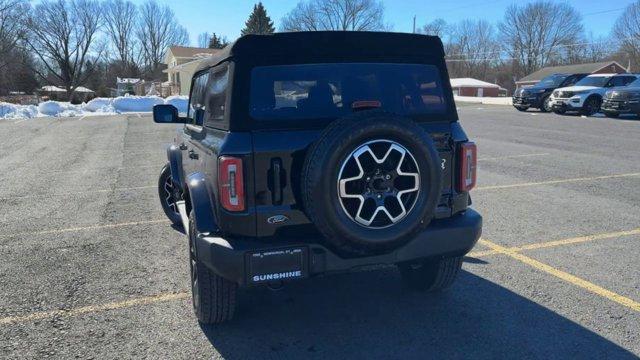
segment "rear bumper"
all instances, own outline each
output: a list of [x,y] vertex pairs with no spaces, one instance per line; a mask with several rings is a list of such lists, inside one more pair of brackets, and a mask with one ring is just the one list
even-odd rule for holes
[[259,251],[272,251],[292,249],[303,249],[305,272],[305,277],[327,273],[348,271],[354,268],[370,265],[385,264],[391,264],[423,258],[461,256],[469,252],[477,242],[481,234],[482,226],[482,218],[478,212],[468,208],[464,213],[445,219],[433,220],[427,228],[406,244],[387,254],[366,257],[350,258],[341,257],[319,243],[299,242],[276,242],[272,241],[266,242],[254,239],[228,239],[203,235],[199,235],[196,239],[196,245],[199,260],[216,273],[225,278],[241,285],[249,285],[248,272],[250,254]]

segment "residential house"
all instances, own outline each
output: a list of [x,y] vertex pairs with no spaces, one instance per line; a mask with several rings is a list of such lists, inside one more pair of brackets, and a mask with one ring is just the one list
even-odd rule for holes
[[524,77],[516,82],[516,88],[527,87],[533,86],[546,77],[555,74],[592,74],[615,73],[627,73],[628,70],[615,61],[604,61],[606,62],[589,63],[569,65],[546,67]]
[[200,48],[179,46],[170,46],[167,50],[164,61],[168,68],[162,72],[167,73],[167,81],[163,83],[162,96],[174,95],[188,95],[190,90],[191,82],[192,77],[199,63],[203,60],[220,51],[219,49]]

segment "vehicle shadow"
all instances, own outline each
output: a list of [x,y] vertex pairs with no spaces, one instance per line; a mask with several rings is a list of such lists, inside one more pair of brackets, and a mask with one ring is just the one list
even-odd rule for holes
[[439,295],[431,295],[403,290],[397,270],[385,269],[319,278],[293,284],[278,292],[261,288],[251,289],[241,293],[239,311],[232,323],[216,326],[201,326],[209,341],[222,356],[229,359],[262,358],[462,358],[638,358],[633,354],[586,328],[501,286],[465,271],[450,290]]

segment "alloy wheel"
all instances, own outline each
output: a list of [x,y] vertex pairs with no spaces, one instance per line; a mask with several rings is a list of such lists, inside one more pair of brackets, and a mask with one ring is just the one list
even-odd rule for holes
[[337,184],[340,203],[345,214],[356,223],[367,228],[383,228],[396,224],[408,215],[416,203],[420,190],[420,177],[418,164],[409,150],[395,141],[381,139],[367,142],[357,147],[343,162],[339,172]]
[[164,200],[167,207],[169,209],[176,214],[179,215],[178,206],[177,208],[175,193],[175,188],[172,180],[170,176],[167,176],[163,186],[164,196]]

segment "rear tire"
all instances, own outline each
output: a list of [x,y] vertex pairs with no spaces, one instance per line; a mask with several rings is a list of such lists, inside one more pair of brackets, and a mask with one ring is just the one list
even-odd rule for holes
[[398,264],[402,279],[405,286],[411,289],[420,291],[435,292],[443,290],[451,286],[454,282],[461,269],[463,257],[452,257],[454,258],[434,259],[425,259],[418,262]]
[[195,246],[196,231],[194,215],[191,211],[189,218],[189,247],[190,269],[193,308],[199,322],[203,324],[218,324],[233,319],[236,306],[237,284],[221,277],[213,272],[203,263],[198,258]]

